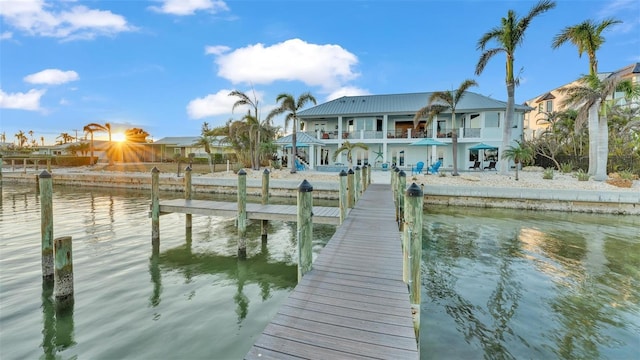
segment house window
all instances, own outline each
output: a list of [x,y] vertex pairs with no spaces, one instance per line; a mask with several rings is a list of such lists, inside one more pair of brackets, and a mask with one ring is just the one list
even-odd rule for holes
[[543,105],[544,104],[540,103],[538,105],[538,110],[539,114],[541,112],[543,112]]
[[548,100],[547,102],[546,100],[546,111],[547,113],[551,113],[553,110],[553,102],[552,100]]
[[500,127],[500,113],[498,112],[486,112],[485,115],[485,127],[489,128],[490,127]]

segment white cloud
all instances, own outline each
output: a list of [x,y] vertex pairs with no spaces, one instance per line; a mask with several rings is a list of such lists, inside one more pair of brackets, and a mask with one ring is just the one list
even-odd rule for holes
[[216,0],[159,0],[163,4],[160,6],[151,6],[150,9],[161,13],[171,14],[180,16],[193,15],[197,11],[208,11],[212,13],[217,13],[223,11],[228,11],[229,9],[227,5],[224,1]]
[[67,82],[74,81],[79,79],[79,75],[74,71],[64,71],[57,69],[47,69],[37,73],[31,74],[25,77],[23,81],[34,84],[42,84],[55,85],[62,84]]
[[360,75],[352,68],[357,64],[358,60],[356,56],[338,45],[324,44],[326,45],[311,44],[299,39],[292,39],[281,43],[266,47],[262,44],[257,44],[238,49],[226,54],[221,54],[217,56],[215,61],[219,67],[218,75],[235,83],[258,84],[269,84],[277,80],[292,81],[300,81],[310,86],[319,86],[326,92],[330,92]]
[[0,1],[0,15],[9,25],[30,35],[60,38],[67,40],[82,39],[92,39],[100,35],[114,35],[120,32],[136,30],[133,26],[129,25],[124,17],[110,11],[91,9],[81,5],[70,5],[72,2],[53,2],[47,3],[43,0],[32,0],[10,1]]
[[40,110],[40,100],[42,96],[47,92],[43,89],[38,90],[34,89],[30,90],[26,93],[6,93],[0,89],[0,108],[13,109],[28,110],[35,111]]
[[370,95],[370,92],[364,89],[359,88],[351,86],[346,86],[335,90],[328,95],[325,101],[328,101],[339,98],[345,96],[353,96],[366,95]]
[[188,116],[193,119],[198,119],[218,115],[229,114],[233,105],[237,100],[237,99],[228,95],[233,90],[223,89],[214,94],[210,94],[202,98],[195,99],[189,102],[187,109]]
[[6,40],[11,39],[13,35],[12,32],[7,31],[0,33],[0,40]]
[[205,49],[205,54],[221,55],[224,53],[229,51],[231,49],[227,46],[219,45],[215,46],[206,46]]

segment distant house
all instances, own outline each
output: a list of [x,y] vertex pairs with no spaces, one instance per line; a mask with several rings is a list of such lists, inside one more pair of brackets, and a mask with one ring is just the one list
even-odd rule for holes
[[[173,159],[177,155],[184,157],[188,157],[192,153],[199,158],[204,158],[209,157],[202,145],[197,144],[200,138],[199,136],[184,136],[180,137],[164,137],[150,144],[154,148],[154,152],[159,158],[154,161],[164,161]],[[214,141],[210,145],[212,154],[218,153],[220,154],[227,153],[226,146],[227,145],[219,143],[222,137],[214,137]]]
[[[369,150],[356,149],[353,154],[354,165],[370,164],[379,168],[382,164],[394,163],[398,166],[407,166],[422,161],[427,165],[442,160],[442,169],[451,168],[453,164],[451,140],[452,134],[452,120],[450,112],[443,112],[436,117],[428,127],[424,120],[414,129],[413,118],[419,109],[426,106],[431,92],[383,95],[345,96],[298,112],[304,133],[323,143],[309,148],[313,153],[308,156],[310,169],[320,165],[333,165],[332,156],[344,141],[361,142],[368,146]],[[466,169],[479,160],[499,160],[506,107],[506,102],[497,100],[472,92],[467,92],[457,105],[456,112],[456,122],[458,141],[458,169]],[[512,136],[513,141],[521,139],[523,126],[523,114],[531,108],[516,104]],[[423,138],[435,139],[446,146],[410,146]],[[492,150],[480,152],[471,148],[481,142],[496,147]],[[336,163],[347,163],[343,153],[337,158]]]
[[[539,136],[548,127],[543,121],[547,119],[547,114],[551,112],[557,112],[567,110],[562,104],[566,96],[559,90],[566,87],[578,85],[580,81],[576,80],[568,84],[566,84],[551,90],[526,101],[524,105],[532,107],[534,110],[526,114],[524,118],[524,133],[525,139],[530,140]],[[640,63],[633,63],[616,71],[599,73],[599,77],[603,79],[610,76],[618,77],[621,79],[627,79],[631,80],[633,84],[640,84]],[[624,95],[620,93],[615,93],[614,98],[620,98]]]

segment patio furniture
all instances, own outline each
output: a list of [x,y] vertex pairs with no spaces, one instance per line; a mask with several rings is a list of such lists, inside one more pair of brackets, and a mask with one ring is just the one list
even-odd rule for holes
[[439,159],[437,162],[430,166],[427,170],[427,174],[434,174],[438,173],[439,168],[442,164],[442,163]]
[[497,171],[496,166],[496,161],[490,161],[489,165],[486,167],[483,168],[486,170],[493,170]]
[[412,175],[415,174],[421,174],[423,170],[424,164],[425,163],[421,161],[417,163],[415,167],[412,167]]
[[481,169],[481,165],[480,161],[475,161],[473,166],[469,167],[470,168],[468,169],[479,170]]
[[298,171],[304,171],[305,169],[305,168],[304,164],[301,164],[298,159],[295,159],[295,164],[297,172]]

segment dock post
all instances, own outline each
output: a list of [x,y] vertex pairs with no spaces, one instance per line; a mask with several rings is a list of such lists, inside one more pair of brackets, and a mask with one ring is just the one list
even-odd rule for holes
[[371,177],[372,171],[372,167],[370,163],[368,166],[368,185],[371,185],[372,181]]
[[11,162],[11,168],[12,172],[15,172],[15,159],[12,159]]
[[368,179],[370,176],[369,167],[370,166],[367,165],[363,166],[363,175],[362,184],[363,192],[366,191],[366,190],[368,186]]
[[159,220],[160,214],[159,207],[159,175],[160,171],[157,167],[153,167],[152,171],[151,206],[152,228],[152,245],[154,250],[159,250],[159,245],[160,229]]
[[74,289],[73,284],[73,272],[72,249],[72,236],[58,237],[54,241],[55,270],[54,275],[54,295],[56,299],[58,307],[65,307],[73,302]]
[[350,168],[347,173],[348,174],[347,179],[348,201],[347,203],[349,208],[353,208],[355,204],[354,197],[354,173],[353,169]]
[[26,174],[27,170],[27,160],[25,157],[23,160],[23,174]]
[[312,235],[313,225],[312,220],[313,212],[313,200],[312,195],[313,187],[305,178],[298,188],[297,209],[297,227],[298,237],[297,241],[298,245],[298,282],[300,282],[304,274],[311,270],[312,266]]
[[360,167],[356,165],[355,172],[354,180],[355,190],[354,188],[355,202],[357,203],[361,196],[361,190],[362,192],[361,185],[361,174],[362,172]]
[[339,197],[340,219],[340,224],[342,224],[346,218],[347,202],[347,174],[343,169],[339,174]]
[[397,223],[399,220],[399,205],[398,198],[399,200],[398,191],[398,185],[399,179],[398,173],[400,172],[399,168],[396,167],[392,173],[392,193],[393,193],[395,209],[396,221]]
[[[270,174],[269,170],[265,168],[263,172],[262,179],[261,205],[268,205],[269,201],[269,186]],[[261,220],[261,238],[263,243],[267,242],[268,228],[268,220]]]
[[398,222],[399,230],[402,231],[404,223],[405,201],[406,179],[406,174],[402,169],[398,174],[398,191],[397,189],[398,196]]
[[35,159],[34,162],[35,167],[35,171],[39,171],[39,159]]
[[48,156],[46,164],[47,168],[47,170],[50,174],[52,172],[51,169],[51,158],[49,157]]
[[48,172],[44,171],[39,175],[40,191],[41,219],[41,240],[42,262],[42,276],[45,281],[52,281],[54,277],[53,229],[53,225],[52,180],[52,176]]
[[[192,200],[192,169],[190,165],[185,168],[184,188],[185,196],[185,200]],[[186,232],[190,232],[192,228],[192,214],[187,213],[185,217],[185,222]]]
[[2,172],[3,160],[3,156],[4,155],[0,154],[0,201],[1,203],[2,189]]
[[414,326],[418,348],[420,349],[419,341],[421,293],[421,272],[422,250],[423,212],[423,192],[419,186],[414,183],[406,190],[406,214],[404,236],[406,245],[409,249],[409,255],[407,260],[409,269],[409,282],[410,300]]
[[246,208],[246,177],[247,173],[242,168],[238,173],[238,183],[237,200],[238,208],[237,215],[238,237],[238,257],[243,259],[246,258],[246,223],[247,219]]

